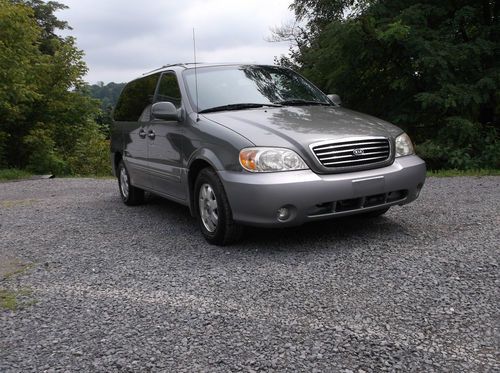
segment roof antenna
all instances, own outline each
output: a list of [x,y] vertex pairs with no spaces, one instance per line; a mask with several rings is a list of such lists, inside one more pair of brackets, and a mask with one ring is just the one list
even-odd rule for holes
[[195,30],[193,27],[193,42],[194,60],[195,78],[195,82],[196,102],[196,122],[200,121],[199,120],[199,112],[198,114],[199,108],[198,91],[197,72],[196,52]]

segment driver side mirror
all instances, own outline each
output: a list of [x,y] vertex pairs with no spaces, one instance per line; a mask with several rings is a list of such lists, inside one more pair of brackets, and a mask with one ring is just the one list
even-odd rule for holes
[[164,101],[162,102],[158,102],[152,105],[151,113],[153,118],[168,121],[178,121],[182,120],[182,109],[177,109],[173,103]]
[[342,102],[340,96],[336,94],[328,94],[327,96],[330,100],[332,102],[335,104],[340,106]]

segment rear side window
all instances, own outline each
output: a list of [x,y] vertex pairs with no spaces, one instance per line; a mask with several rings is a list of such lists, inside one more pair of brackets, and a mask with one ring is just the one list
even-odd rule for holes
[[178,109],[181,105],[181,94],[178,83],[175,73],[164,73],[161,78],[160,81],[157,94],[155,98],[155,102],[167,101],[173,103]]
[[149,112],[158,80],[160,74],[156,74],[135,80],[126,85],[117,103],[114,113],[114,121],[139,121],[139,119]]

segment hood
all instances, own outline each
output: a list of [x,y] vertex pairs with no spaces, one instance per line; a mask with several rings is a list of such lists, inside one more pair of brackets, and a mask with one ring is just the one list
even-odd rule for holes
[[256,146],[282,147],[294,150],[314,169],[318,172],[330,172],[318,164],[309,148],[311,144],[326,141],[336,142],[354,137],[386,137],[391,141],[403,131],[397,127],[377,118],[340,107],[334,106],[288,106],[282,107],[261,108],[231,111],[226,111],[203,114],[203,117],[217,123],[234,131],[247,139]]
[[379,136],[394,138],[400,134],[402,130],[389,123],[371,116],[339,107],[317,106],[310,106],[296,107],[262,108],[219,112],[203,114],[204,117],[231,129],[248,139],[256,146],[270,146],[290,148],[296,150],[308,149],[310,144],[326,140],[336,141],[350,137]]

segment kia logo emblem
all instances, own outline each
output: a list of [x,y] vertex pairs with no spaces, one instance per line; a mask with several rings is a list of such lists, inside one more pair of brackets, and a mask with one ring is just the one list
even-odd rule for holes
[[359,156],[364,154],[364,150],[362,149],[355,149],[354,148],[353,153],[355,156]]

